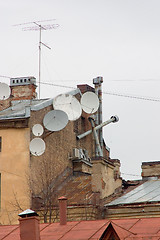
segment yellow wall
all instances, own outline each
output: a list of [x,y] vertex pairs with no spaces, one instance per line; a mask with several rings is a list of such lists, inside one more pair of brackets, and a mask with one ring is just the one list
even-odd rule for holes
[[12,129],[14,128],[8,129],[0,129],[0,135],[2,138],[2,146],[0,154],[0,162],[1,184],[1,206],[0,223],[3,224],[17,223],[18,218],[17,214],[21,212],[20,207],[24,210],[30,207],[29,194],[27,187],[28,186],[27,181],[27,171],[29,164],[30,154],[29,152],[30,132],[28,128]]
[[122,180],[120,179],[119,178],[116,182],[114,179],[114,165],[108,164],[105,160],[101,159],[96,159],[92,160],[93,165],[92,170],[92,188],[93,192],[100,192],[100,198],[102,199],[109,196],[115,192],[116,188],[117,188],[121,187],[122,183]]

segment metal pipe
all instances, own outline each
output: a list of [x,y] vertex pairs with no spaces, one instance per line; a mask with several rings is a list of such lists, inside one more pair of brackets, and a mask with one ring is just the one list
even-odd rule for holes
[[41,25],[39,25],[39,32],[40,30],[39,39],[39,100],[40,98],[40,89],[41,75]]
[[[98,125],[102,124],[102,87],[103,79],[102,77],[98,77],[99,83],[99,89],[98,93],[99,101],[100,105],[99,103],[99,121]],[[101,127],[99,130],[99,140],[101,148],[102,150],[103,148],[103,131]]]
[[[95,86],[95,94],[98,96],[99,83],[97,78],[95,78],[93,79],[93,83]],[[97,111],[94,116],[95,116],[95,125],[98,126],[99,124],[99,110],[97,110]],[[95,152],[96,154],[94,155],[98,156],[98,149],[96,143],[95,144]],[[99,136],[99,133],[98,134]]]
[[[97,130],[113,122],[114,124],[114,122],[118,122],[119,120],[118,116],[112,116],[110,119],[95,127],[95,130]],[[88,130],[88,131],[84,133],[77,136],[78,141],[79,140],[88,135],[93,132],[91,131],[93,130]]]
[[100,145],[97,133],[95,128],[95,124],[93,119],[91,118],[89,118],[89,122],[90,121],[92,126],[92,130],[93,132],[96,145],[96,149],[99,150],[95,152],[95,155],[98,156],[103,156],[103,152],[100,146]]

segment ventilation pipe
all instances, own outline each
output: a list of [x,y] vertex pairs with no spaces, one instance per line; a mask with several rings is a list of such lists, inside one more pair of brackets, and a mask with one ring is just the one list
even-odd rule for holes
[[60,225],[66,225],[67,221],[67,198],[63,196],[58,199],[59,201],[59,211],[60,221]]

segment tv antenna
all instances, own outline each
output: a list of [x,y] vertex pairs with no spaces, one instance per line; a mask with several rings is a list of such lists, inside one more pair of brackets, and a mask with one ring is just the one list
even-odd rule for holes
[[58,25],[60,24],[46,24],[46,25],[42,23],[47,22],[53,21],[56,19],[51,19],[49,20],[38,21],[23,23],[14,25],[12,26],[17,26],[31,24],[34,26],[24,27],[21,29],[24,31],[30,31],[28,30],[35,31],[39,31],[39,79],[38,83],[39,87],[39,100],[40,98],[40,91],[41,75],[41,47],[42,45],[51,50],[52,49],[41,41],[42,30],[49,30],[54,29],[60,26]]

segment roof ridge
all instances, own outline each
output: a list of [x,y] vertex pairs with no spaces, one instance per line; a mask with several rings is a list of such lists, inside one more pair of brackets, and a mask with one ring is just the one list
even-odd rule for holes
[[128,230],[121,226],[115,223],[111,220],[110,223],[114,225],[111,226],[116,225],[118,227],[119,227],[124,230],[130,233],[130,234],[137,235],[137,234],[132,232],[129,230]]
[[[89,240],[90,239],[99,231],[106,225],[108,224],[109,225],[108,223],[110,223],[109,219],[107,223],[106,222],[103,224],[104,225],[100,227],[102,228],[98,229],[95,233],[94,232],[90,238],[87,239]],[[105,228],[104,232],[106,230]],[[102,232],[102,234],[103,234],[103,233]]]

